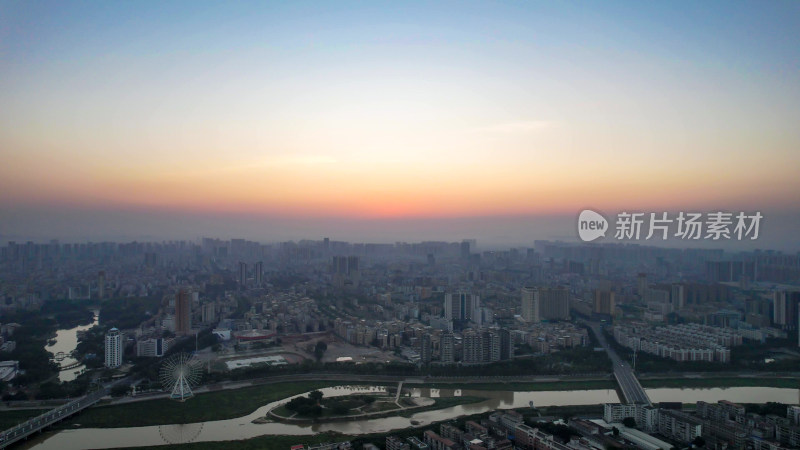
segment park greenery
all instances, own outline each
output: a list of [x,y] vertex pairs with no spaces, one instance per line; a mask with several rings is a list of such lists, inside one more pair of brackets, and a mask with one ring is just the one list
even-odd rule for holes
[[305,397],[296,397],[291,400],[284,406],[286,410],[295,413],[298,417],[317,418],[324,415],[331,416],[341,416],[349,414],[375,403],[377,397],[369,395],[359,394],[327,398],[323,399],[323,393],[317,390],[311,392]]
[[[50,398],[57,394],[78,392],[74,387],[69,387],[62,391],[55,389],[51,380],[58,374],[58,365],[51,360],[52,355],[46,349],[47,343],[59,328],[71,328],[93,322],[93,315],[90,302],[60,301],[46,302],[39,311],[18,310],[4,313],[3,322],[19,324],[12,337],[17,347],[11,352],[2,355],[4,360],[17,360],[24,373],[17,376],[13,381],[14,386],[25,386],[24,391],[20,391],[15,394],[4,394],[4,400],[21,400],[33,396],[43,398]],[[44,386],[44,393],[37,392]],[[40,386],[44,381],[49,384]]]
[[154,296],[147,297],[130,297],[110,299],[103,302],[101,305],[99,321],[105,330],[115,327],[119,329],[125,329],[136,328],[143,322],[147,320],[157,313],[161,304],[160,297]]
[[88,428],[106,428],[147,426],[177,423],[190,423],[206,421],[231,419],[244,416],[269,403],[317,389],[342,384],[342,382],[322,381],[297,381],[255,386],[229,390],[220,390],[199,394],[183,403],[164,398],[117,405],[106,405],[90,408],[78,415],[59,424],[59,428],[73,428],[78,426]]

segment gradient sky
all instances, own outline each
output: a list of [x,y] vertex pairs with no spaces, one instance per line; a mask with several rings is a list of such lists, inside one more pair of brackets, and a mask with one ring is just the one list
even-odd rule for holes
[[[330,236],[355,239],[371,230],[375,240],[440,237],[453,230],[471,238],[487,229],[520,243],[532,241],[526,230],[537,219],[565,217],[567,227],[584,206],[605,210],[757,210],[783,218],[772,240],[800,249],[796,219],[800,213],[800,2],[324,2],[3,2],[0,10],[0,240],[10,237],[193,237],[213,233],[262,239]],[[553,225],[545,237],[573,233]]]

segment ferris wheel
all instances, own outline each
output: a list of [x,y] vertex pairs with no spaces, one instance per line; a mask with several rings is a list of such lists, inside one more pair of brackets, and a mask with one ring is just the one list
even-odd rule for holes
[[171,391],[170,398],[182,402],[190,398],[194,395],[191,388],[197,386],[200,380],[202,368],[200,362],[192,355],[184,353],[178,353],[168,358],[162,365],[160,372],[160,380],[165,390]]

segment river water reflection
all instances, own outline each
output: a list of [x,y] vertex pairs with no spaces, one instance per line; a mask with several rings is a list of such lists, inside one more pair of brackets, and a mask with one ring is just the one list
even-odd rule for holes
[[[559,406],[596,404],[619,401],[616,390],[544,391],[526,392],[421,389],[414,388],[409,390],[409,395],[429,397],[474,396],[486,397],[488,399],[477,403],[418,413],[410,417],[390,417],[359,421],[301,425],[278,423],[252,424],[253,420],[264,416],[267,411],[286,400],[271,403],[246,416],[234,419],[184,425],[172,425],[131,428],[67,430],[44,436],[29,443],[29,448],[52,449],[106,448],[160,445],[168,443],[179,443],[181,439],[195,441],[219,441],[245,439],[263,435],[306,435],[326,431],[336,431],[346,434],[361,434],[383,432],[411,426],[411,420],[417,421],[419,426],[464,415],[480,413],[492,410],[527,407],[531,401],[537,406]],[[653,401],[676,401],[691,403],[701,400],[712,402],[725,399],[735,402],[746,403],[786,402],[796,400],[798,391],[793,389],[750,387],[737,388],[685,389],[671,388],[647,389],[648,394]],[[385,387],[371,386],[340,386],[320,390],[328,397],[359,393],[384,391]],[[192,407],[190,399],[186,407]]]
[[[98,311],[93,311],[94,317],[92,324],[79,326],[68,329],[61,329],[57,330],[54,345],[46,344],[45,349],[55,356],[61,353],[64,355],[63,359],[55,362],[61,367],[72,367],[59,372],[59,380],[63,382],[75,380],[76,376],[86,367],[70,356],[66,356],[76,349],[78,343],[78,339],[77,335],[79,331],[87,330],[98,324]],[[97,356],[102,358],[102,355]]]

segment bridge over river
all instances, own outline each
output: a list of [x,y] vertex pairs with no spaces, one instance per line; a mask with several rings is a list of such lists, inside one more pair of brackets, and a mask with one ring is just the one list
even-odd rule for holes
[[0,435],[0,448],[4,448],[10,445],[26,438],[54,424],[93,405],[109,393],[109,386],[100,389],[85,396],[67,403],[4,431]]

